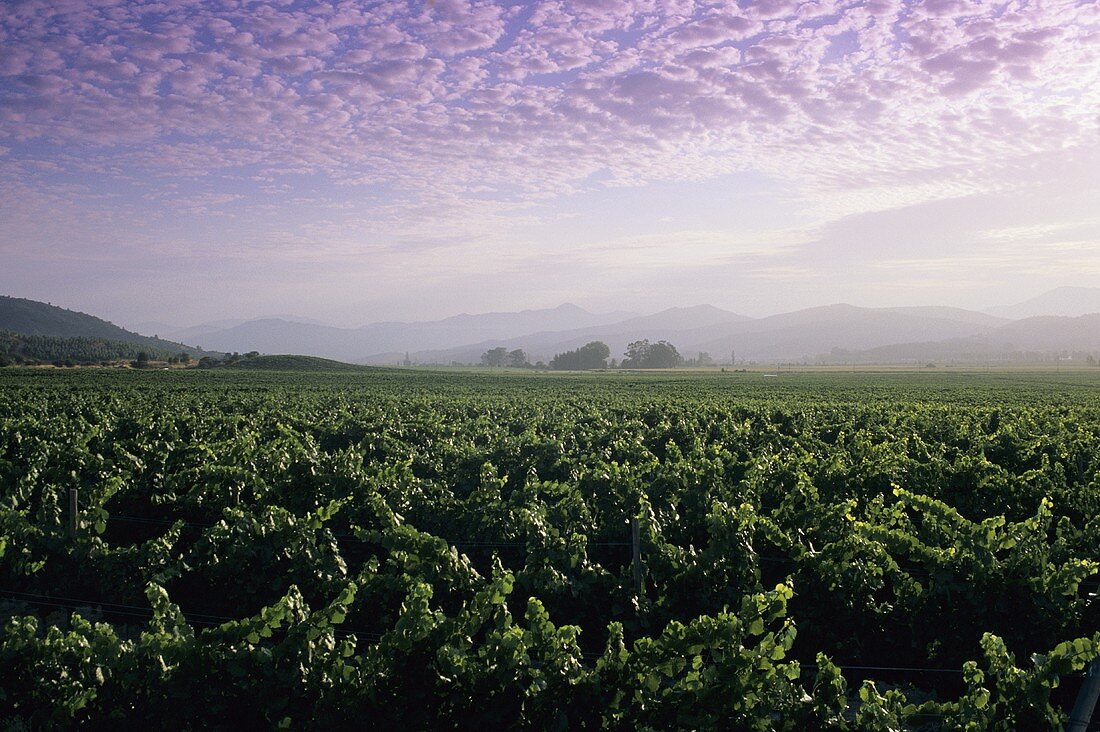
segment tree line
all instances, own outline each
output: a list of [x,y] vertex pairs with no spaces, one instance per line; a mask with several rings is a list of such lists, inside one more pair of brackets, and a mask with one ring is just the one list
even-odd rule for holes
[[144,353],[145,361],[163,361],[183,357],[190,359],[190,354],[161,350],[146,350],[135,344],[95,337],[63,337],[19,334],[10,332],[0,332],[0,366],[17,365],[53,364],[59,366],[69,366],[113,363],[124,360],[139,359]]
[[522,349],[510,350],[504,347],[498,347],[484,352],[481,357],[481,365],[489,367],[533,368],[547,368],[555,370],[584,370],[613,368],[642,369],[674,368],[683,366],[702,367],[714,365],[714,361],[709,354],[702,352],[695,358],[685,359],[671,342],[663,340],[652,343],[647,338],[628,344],[621,362],[610,358],[612,349],[603,341],[592,341],[579,348],[556,354],[548,364],[542,362],[530,363],[527,353]]
[[0,367],[52,365],[56,367],[97,366],[128,366],[135,369],[148,369],[178,366],[206,369],[232,365],[240,361],[258,357],[260,352],[209,354],[197,359],[187,351],[176,352],[163,349],[147,349],[137,344],[94,337],[63,337],[19,334],[0,330]]

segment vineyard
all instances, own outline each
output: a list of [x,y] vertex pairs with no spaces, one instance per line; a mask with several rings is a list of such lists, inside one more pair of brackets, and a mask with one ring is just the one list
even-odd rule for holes
[[1100,480],[1100,374],[1061,374],[500,374],[388,371],[301,374],[248,372],[66,372],[3,370],[0,381],[0,722],[11,727],[302,728],[893,730],[1042,730],[1062,727],[1090,662],[1100,655]]

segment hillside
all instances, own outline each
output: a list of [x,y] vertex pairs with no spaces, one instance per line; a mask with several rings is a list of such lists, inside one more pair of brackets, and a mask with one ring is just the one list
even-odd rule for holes
[[363,371],[374,370],[369,367],[350,364],[338,361],[313,356],[293,355],[271,355],[253,357],[234,362],[225,367],[229,369],[260,371],[297,371],[308,372],[331,371]]
[[162,339],[145,336],[129,331],[98,317],[32,300],[0,295],[0,330],[20,335],[59,338],[97,339],[109,342],[131,344],[142,350],[161,353],[177,353],[185,352],[196,358],[206,354],[198,348]]
[[131,343],[100,338],[64,337],[29,335],[0,331],[0,366],[12,363],[52,363],[61,362],[75,364],[101,363],[136,359],[142,351],[154,360],[167,360],[177,356],[181,350],[177,348],[162,350]]

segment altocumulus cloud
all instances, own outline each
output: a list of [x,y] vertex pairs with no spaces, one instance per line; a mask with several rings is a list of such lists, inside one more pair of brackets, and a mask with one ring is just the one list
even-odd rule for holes
[[[340,188],[370,187],[350,219],[366,228],[415,238],[417,220],[451,220],[450,233],[484,233],[537,203],[599,187],[701,179],[750,170],[799,187],[824,219],[953,196],[999,193],[1016,184],[1028,158],[1096,147],[1100,93],[1100,5],[1090,0],[751,1],[585,0],[508,4],[466,0],[415,2],[253,2],[221,0],[7,0],[0,16],[0,146],[0,207],[17,217],[0,234],[27,237],[37,213],[61,201],[84,200],[110,228],[159,206],[194,214],[252,203],[254,215],[311,180],[312,204],[339,208],[349,200]],[[157,196],[96,203],[93,188],[119,189],[158,187]]]

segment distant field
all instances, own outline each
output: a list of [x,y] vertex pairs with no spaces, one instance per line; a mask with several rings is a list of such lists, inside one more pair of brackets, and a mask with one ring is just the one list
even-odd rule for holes
[[[1100,370],[663,372],[548,373],[366,368],[298,357],[260,357],[246,369],[169,371],[0,369],[0,679],[0,718],[37,726],[108,725],[122,709],[128,722],[159,728],[169,708],[173,726],[197,728],[234,719],[243,727],[346,727],[368,718],[377,727],[809,729],[1057,728],[1080,685],[1079,672],[1100,653],[1100,574]],[[634,574],[631,519],[637,519],[642,592]],[[80,505],[78,531],[69,534],[68,500],[75,487]]]
[[111,369],[0,369],[0,383],[18,384],[35,373],[49,373],[52,381],[97,389],[165,389],[184,392],[211,387],[246,392],[255,387],[329,387],[364,392],[395,390],[445,394],[490,395],[521,393],[546,397],[587,394],[598,398],[641,394],[654,399],[670,398],[736,400],[794,400],[820,403],[894,399],[966,404],[1061,404],[1077,406],[1100,405],[1100,368],[1042,369],[1028,367],[911,369],[901,367],[741,369],[567,372],[477,368],[404,368],[361,366],[307,356],[259,356],[222,369],[173,369],[170,374]]

